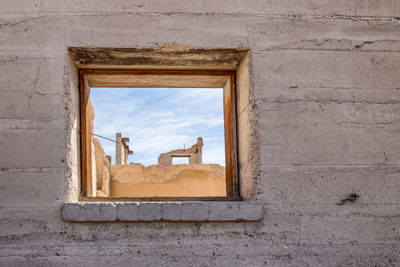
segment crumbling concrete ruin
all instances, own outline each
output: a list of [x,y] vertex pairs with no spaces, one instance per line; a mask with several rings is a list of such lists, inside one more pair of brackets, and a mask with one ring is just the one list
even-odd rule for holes
[[185,157],[189,158],[189,164],[201,164],[202,162],[202,152],[203,140],[200,136],[199,138],[198,136],[197,143],[191,146],[190,148],[186,149],[179,149],[175,150],[165,153],[160,154],[158,158],[158,164],[167,167],[172,165],[172,159],[175,157]]
[[104,152],[103,148],[102,148],[101,144],[97,138],[93,138],[92,141],[93,147],[92,147],[94,154],[93,162],[92,167],[94,165],[95,173],[92,172],[93,177],[95,177],[96,181],[96,197],[106,197],[110,196],[110,184],[111,180],[110,169],[111,163],[109,159]]
[[[92,167],[93,165],[95,170],[94,176],[96,180],[97,188],[96,196],[101,197],[202,197],[206,196],[211,197],[221,197],[226,195],[225,167],[215,164],[201,164],[203,140],[200,136],[196,142],[191,148],[175,150],[167,153],[161,154],[159,158],[170,158],[176,156],[186,156],[191,157],[189,164],[172,165],[167,166],[159,164],[146,167],[139,163],[133,164],[127,164],[127,157],[130,152],[127,142],[129,142],[129,138],[122,138],[121,133],[116,133],[116,145],[117,149],[116,156],[121,155],[119,160],[116,160],[116,165],[111,165],[104,152],[99,141],[95,138],[92,139],[94,146]],[[121,158],[123,163],[118,163]]]
[[129,138],[123,138],[121,134],[122,133],[116,133],[116,152],[115,161],[117,165],[126,165],[128,162],[128,155],[134,154],[132,150],[129,150],[129,146],[126,144],[129,142]]

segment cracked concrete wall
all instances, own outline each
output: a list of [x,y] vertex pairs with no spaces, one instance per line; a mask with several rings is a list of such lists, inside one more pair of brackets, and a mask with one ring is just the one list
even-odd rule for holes
[[[0,6],[0,226],[0,265],[10,266],[55,265],[88,266],[134,263],[138,265],[290,265],[332,266],[351,265],[399,265],[400,245],[400,137],[400,3],[396,0],[329,0],[197,1],[177,3],[171,0],[131,1],[64,1],[35,0],[31,1],[1,1]],[[78,138],[78,97],[76,72],[67,51],[67,46],[89,46],[152,47],[173,42],[198,47],[227,48],[246,47],[251,49],[250,57],[252,86],[250,98],[255,118],[247,118],[259,142],[252,147],[260,169],[254,172],[255,198],[264,204],[264,221],[255,223],[143,223],[73,224],[61,222],[60,209],[64,201],[77,201],[79,192]],[[355,203],[339,206],[335,204],[353,191],[361,196]]]

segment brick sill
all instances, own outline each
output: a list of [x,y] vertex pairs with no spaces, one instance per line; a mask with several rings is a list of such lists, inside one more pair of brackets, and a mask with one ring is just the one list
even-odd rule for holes
[[227,202],[203,201],[192,201],[188,202],[87,202],[65,203],[63,209],[63,219],[67,222],[136,222],[167,221],[196,221],[200,222],[225,221],[260,221],[263,217],[263,208],[261,203],[255,202],[245,202],[231,201]]

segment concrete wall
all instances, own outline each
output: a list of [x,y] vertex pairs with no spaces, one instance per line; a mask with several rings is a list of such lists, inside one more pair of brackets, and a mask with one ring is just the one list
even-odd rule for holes
[[[21,1],[0,1],[0,266],[48,266],[59,265],[84,266],[134,263],[138,265],[253,265],[302,265],[319,266],[368,265],[400,265],[400,243],[400,20],[400,3],[396,0],[337,0],[193,1],[180,3],[169,0],[133,1],[23,0]],[[79,193],[79,159],[74,152],[78,150],[78,104],[77,74],[67,50],[68,46],[154,46],[173,42],[199,47],[231,48],[242,47],[250,48],[252,90],[250,96],[256,117],[247,119],[258,141],[247,149],[259,164],[254,173],[256,199],[264,204],[264,221],[255,223],[137,223],[71,224],[62,222],[60,210],[64,202],[77,200]],[[355,203],[339,206],[335,204],[353,191],[361,196]]]

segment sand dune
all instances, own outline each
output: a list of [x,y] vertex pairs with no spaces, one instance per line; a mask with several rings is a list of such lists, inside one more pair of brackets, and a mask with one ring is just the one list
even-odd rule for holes
[[115,165],[111,166],[111,197],[180,197],[213,196],[226,196],[225,168],[217,164],[182,164],[165,167],[158,165],[154,165],[147,167],[140,164],[131,164],[129,165]]

